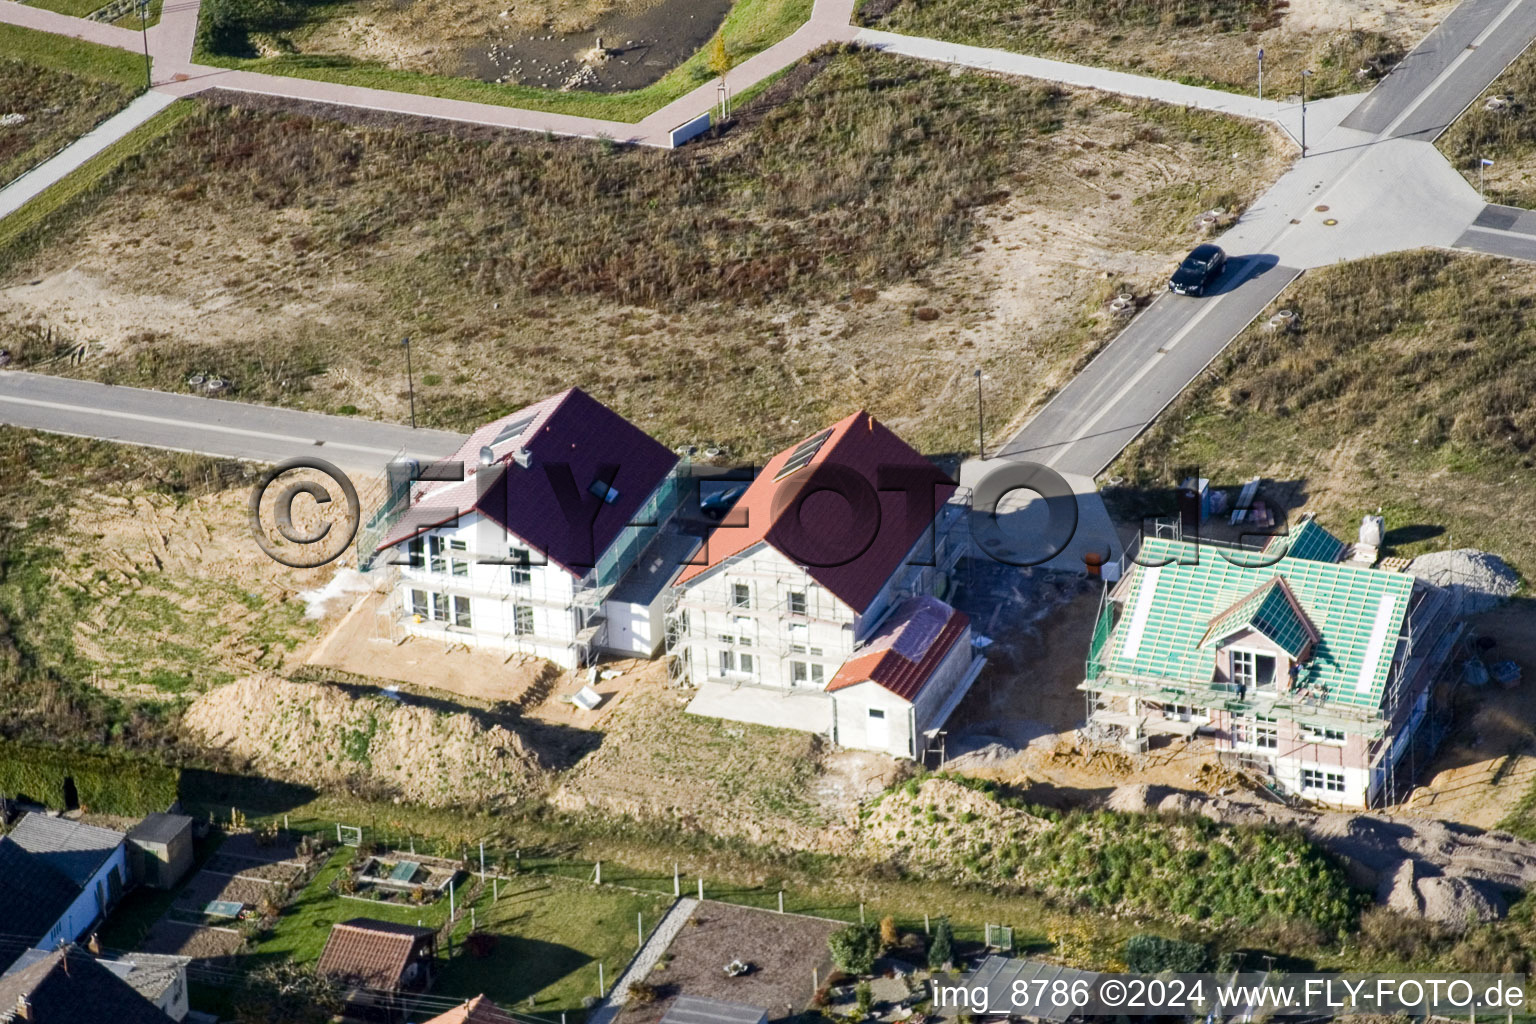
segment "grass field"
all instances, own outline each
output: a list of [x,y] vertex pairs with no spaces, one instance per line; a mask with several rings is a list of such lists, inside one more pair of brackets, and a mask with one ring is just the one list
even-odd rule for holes
[[1257,49],[1265,49],[1266,97],[1279,98],[1298,89],[1302,69],[1313,71],[1310,89],[1318,97],[1369,87],[1373,79],[1356,74],[1363,65],[1376,59],[1384,70],[1402,56],[1406,39],[1354,27],[1347,4],[1340,5],[1338,23],[1296,32],[1288,23],[1285,0],[1179,0],[1165,3],[1148,0],[1072,0],[1022,5],[1009,0],[864,0],[859,9],[862,22],[885,30],[1151,74],[1192,84],[1252,93],[1257,89]]
[[144,83],[144,69],[142,55],[65,37],[0,23],[0,60],[17,61],[38,67],[69,73],[77,77],[94,81],[112,82],[135,92],[142,90]]
[[0,128],[0,187],[51,157],[126,105],[143,86],[143,64],[137,62],[137,77],[131,75],[120,51],[0,24],[0,114],[18,114],[26,119],[22,124]]
[[28,5],[48,10],[73,17],[84,17],[105,5],[95,0],[28,0]]
[[1256,474],[1281,483],[1321,517],[1346,529],[1364,513],[1380,510],[1386,519],[1388,546],[1398,555],[1448,547],[1475,546],[1503,556],[1529,580],[1536,571],[1536,542],[1512,510],[1531,507],[1536,494],[1536,284],[1522,264],[1490,258],[1423,252],[1382,257],[1310,272],[1279,303],[1300,313],[1302,328],[1295,334],[1264,332],[1261,317],[1108,471],[1135,486],[1171,486],[1178,467],[1196,466],[1217,485],[1232,486]]
[[399,336],[412,335],[421,423],[461,428],[577,382],[670,444],[708,440],[750,459],[862,405],[934,451],[963,448],[974,434],[970,372],[980,365],[1011,400],[988,406],[995,431],[1112,330],[1100,302],[1117,287],[1155,281],[1190,238],[1193,215],[1212,206],[1241,207],[1280,163],[1265,129],[1203,113],[1086,96],[860,52],[786,74],[731,134],[675,154],[502,134],[323,120],[293,112],[179,105],[166,112],[184,120],[39,227],[0,249],[0,282],[19,285],[0,306],[0,341],[29,366],[37,350],[24,325],[46,322],[101,341],[105,356],[77,371],[138,386],[177,387],[189,372],[216,372],[235,383],[236,397],[393,419],[407,415]]
[[495,951],[482,959],[462,950],[444,967],[436,992],[468,998],[483,993],[504,1007],[529,1009],[544,1016],[580,1013],[584,997],[598,995],[597,963],[603,963],[605,981],[610,987],[637,949],[637,923],[648,935],[671,902],[670,897],[634,892],[613,885],[595,886],[586,881],[546,875],[522,875],[501,884],[500,899],[493,901],[489,891],[474,905],[480,930],[498,935]]
[[[1494,164],[1484,170],[1483,180],[1488,202],[1529,208],[1536,207],[1536,101],[1536,53],[1527,50],[1442,134],[1436,145],[1451,163],[1475,186],[1479,180],[1479,160],[1492,159]],[[1487,104],[1497,98],[1492,110]]]
[[[250,58],[239,54],[250,45],[245,40],[250,32],[263,30],[241,24],[232,27],[223,38],[209,30],[207,5],[195,58],[202,63],[373,88],[633,123],[710,80],[715,74],[708,69],[707,46],[646,88],[620,93],[551,90],[394,68],[382,62],[363,60],[344,54],[288,54]],[[726,17],[719,32],[734,65],[787,37],[810,17],[812,0],[738,0]],[[292,9],[296,28],[300,18],[324,17],[340,9],[342,4]]]
[[0,734],[119,743],[155,748],[171,742],[176,707],[200,688],[250,672],[257,663],[275,664],[316,630],[303,616],[303,602],[284,599],[284,582],[251,553],[237,469],[232,477],[212,460],[0,427],[0,591],[0,671],[8,681],[0,690]]

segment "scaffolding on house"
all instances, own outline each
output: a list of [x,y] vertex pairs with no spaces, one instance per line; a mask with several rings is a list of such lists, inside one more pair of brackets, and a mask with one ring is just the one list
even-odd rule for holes
[[[1135,714],[1111,707],[1104,698],[1122,697],[1166,711],[1169,706],[1219,708],[1234,715],[1255,714],[1306,722],[1309,729],[1339,728],[1367,735],[1370,743],[1367,774],[1370,806],[1396,805],[1411,792],[1421,766],[1427,765],[1450,728],[1454,695],[1460,681],[1454,654],[1465,641],[1460,585],[1416,586],[1398,640],[1399,656],[1395,658],[1377,709],[1350,709],[1327,703],[1325,697],[1276,695],[1259,701],[1244,697],[1234,684],[1200,680],[1139,678],[1132,683],[1106,679],[1103,652],[1113,634],[1119,608],[1128,593],[1130,571],[1101,590],[1100,607],[1085,667],[1085,724],[1080,734],[1090,745],[1132,747],[1133,733],[1140,733]],[[1281,796],[1296,798],[1281,786],[1274,767],[1311,742],[1303,738],[1287,751],[1220,750],[1217,757],[1226,765],[1259,775]],[[1178,521],[1153,523],[1156,535],[1181,539]],[[1134,556],[1128,549],[1123,565],[1128,569]],[[1421,712],[1414,710],[1422,694],[1426,704]]]
[[[668,664],[669,684],[680,686],[694,683],[691,651],[695,645],[714,650],[727,648],[763,652],[785,665],[791,657],[812,657],[809,644],[797,641],[793,626],[809,627],[815,623],[849,625],[844,619],[829,617],[819,606],[793,611],[789,590],[808,596],[816,582],[804,565],[788,569],[754,572],[734,571],[735,578],[766,583],[776,598],[768,602],[758,601],[754,592],[745,605],[708,599],[684,586],[670,587],[664,605],[664,656]],[[931,535],[932,561],[913,564],[935,570],[928,586],[922,587],[923,573],[908,573],[891,595],[886,615],[908,597],[936,591],[939,597],[953,595],[957,565],[967,551],[967,539],[958,535],[967,522],[970,490],[962,488],[939,510]],[[739,630],[727,641],[705,629],[697,630],[689,612],[730,616],[733,620],[748,619],[754,624],[752,643],[741,644]],[[723,559],[715,570],[728,571],[756,555],[756,545]],[[866,631],[866,639],[855,643],[844,659],[854,657],[881,624],[878,620]],[[792,680],[785,679],[782,686],[792,688]]]

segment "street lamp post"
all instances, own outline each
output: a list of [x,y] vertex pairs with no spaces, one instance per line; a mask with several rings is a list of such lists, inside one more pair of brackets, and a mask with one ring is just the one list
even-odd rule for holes
[[153,88],[151,69],[151,61],[147,43],[147,17],[149,6],[149,0],[138,0],[138,6],[141,17],[141,34],[145,64],[146,84],[146,89]]
[[1262,47],[1257,51],[1258,81],[1258,99],[1262,101],[1263,97],[1263,83],[1264,51]]
[[1301,115],[1300,132],[1301,153],[1302,157],[1306,156],[1307,149],[1306,134],[1307,79],[1312,75],[1311,70],[1303,70],[1301,74],[1301,106],[1300,111]]
[[977,387],[978,423],[978,458],[984,460],[985,456],[983,407],[982,394],[982,383],[983,375],[981,370],[977,369],[974,373]]
[[405,350],[408,379],[408,392],[410,404],[410,410],[411,428],[416,429],[416,417],[414,401],[414,388],[411,358],[410,337],[406,335],[402,341],[402,345]]

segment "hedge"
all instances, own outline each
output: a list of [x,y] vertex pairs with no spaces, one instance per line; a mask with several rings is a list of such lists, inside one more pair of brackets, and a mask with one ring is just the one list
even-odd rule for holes
[[135,817],[168,809],[178,798],[180,771],[142,756],[113,751],[86,751],[48,748],[0,740],[0,796],[21,797],[60,810],[66,809],[66,781],[73,780],[79,806],[93,812]]

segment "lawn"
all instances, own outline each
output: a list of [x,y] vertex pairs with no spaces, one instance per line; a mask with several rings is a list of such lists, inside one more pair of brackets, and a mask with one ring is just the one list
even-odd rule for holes
[[[234,24],[221,30],[210,24],[212,4],[205,4],[195,59],[204,64],[328,81],[334,83],[634,123],[715,77],[708,67],[707,46],[648,87],[628,92],[607,94],[577,90],[559,91],[398,69],[376,61],[361,60],[342,54],[285,54],[261,57],[241,56],[249,48],[248,35],[296,26],[302,19],[332,15],[343,5],[298,6],[278,4],[265,5],[259,10],[276,10],[277,25],[256,25],[246,21],[248,8],[233,9]],[[738,0],[719,29],[732,64],[738,64],[789,35],[809,18],[813,0]]]
[[96,0],[27,0],[27,5],[44,9],[72,17],[84,17],[106,5]]
[[605,984],[611,986],[637,949],[637,922],[648,935],[672,901],[665,897],[546,875],[524,874],[501,884],[500,900],[492,901],[490,892],[484,893],[475,908],[480,929],[499,936],[493,954],[480,959],[461,949],[445,967],[434,993],[469,997],[482,992],[504,1007],[526,1008],[546,1017],[580,1012],[584,997],[597,995],[599,962],[603,964]]
[[1177,467],[1195,466],[1216,485],[1232,486],[1260,473],[1347,536],[1362,513],[1381,512],[1386,518],[1388,553],[1406,555],[1448,547],[1477,547],[1501,555],[1529,579],[1536,570],[1536,544],[1519,513],[1536,503],[1536,284],[1525,265],[1492,258],[1417,251],[1311,271],[1277,303],[1300,313],[1299,333],[1265,332],[1262,315],[1108,471],[1132,488],[1172,487]]
[[1436,146],[1475,187],[1479,181],[1479,160],[1492,159],[1494,164],[1484,170],[1482,179],[1489,202],[1528,208],[1536,207],[1536,101],[1536,52],[1526,51],[1437,139]]
[[52,34],[0,23],[0,59],[68,73],[84,79],[111,82],[136,92],[144,88],[144,68],[142,55]]
[[[41,281],[0,301],[0,341],[28,366],[35,350],[20,325],[41,319],[101,340],[103,356],[72,372],[148,387],[177,387],[192,371],[235,381],[234,397],[394,420],[409,415],[398,337],[412,335],[419,422],[460,429],[577,382],[669,444],[709,441],[749,459],[862,406],[932,451],[959,450],[974,437],[975,400],[966,384],[978,365],[993,377],[992,434],[1114,330],[1100,303],[1116,288],[1105,268],[1151,283],[1188,241],[1199,210],[1242,207],[1280,161],[1265,128],[1203,113],[1065,92],[1049,85],[965,73],[866,52],[832,55],[788,73],[745,110],[737,130],[679,153],[364,118],[323,118],[247,96],[231,107],[176,105],[184,120],[50,222],[0,252],[0,285]],[[88,308],[79,303],[81,277],[100,289]]]
[[1368,87],[1373,79],[1356,74],[1363,65],[1376,60],[1383,71],[1398,60],[1411,33],[1396,39],[1377,32],[1355,29],[1342,10],[1327,28],[1295,31],[1286,22],[1286,0],[1059,0],[1051,3],[1021,4],[1011,0],[863,0],[857,19],[874,28],[1149,74],[1193,84],[1250,93],[1257,89],[1257,50],[1265,50],[1265,98],[1281,98],[1298,90],[1302,69],[1312,70],[1310,93],[1321,97]]

